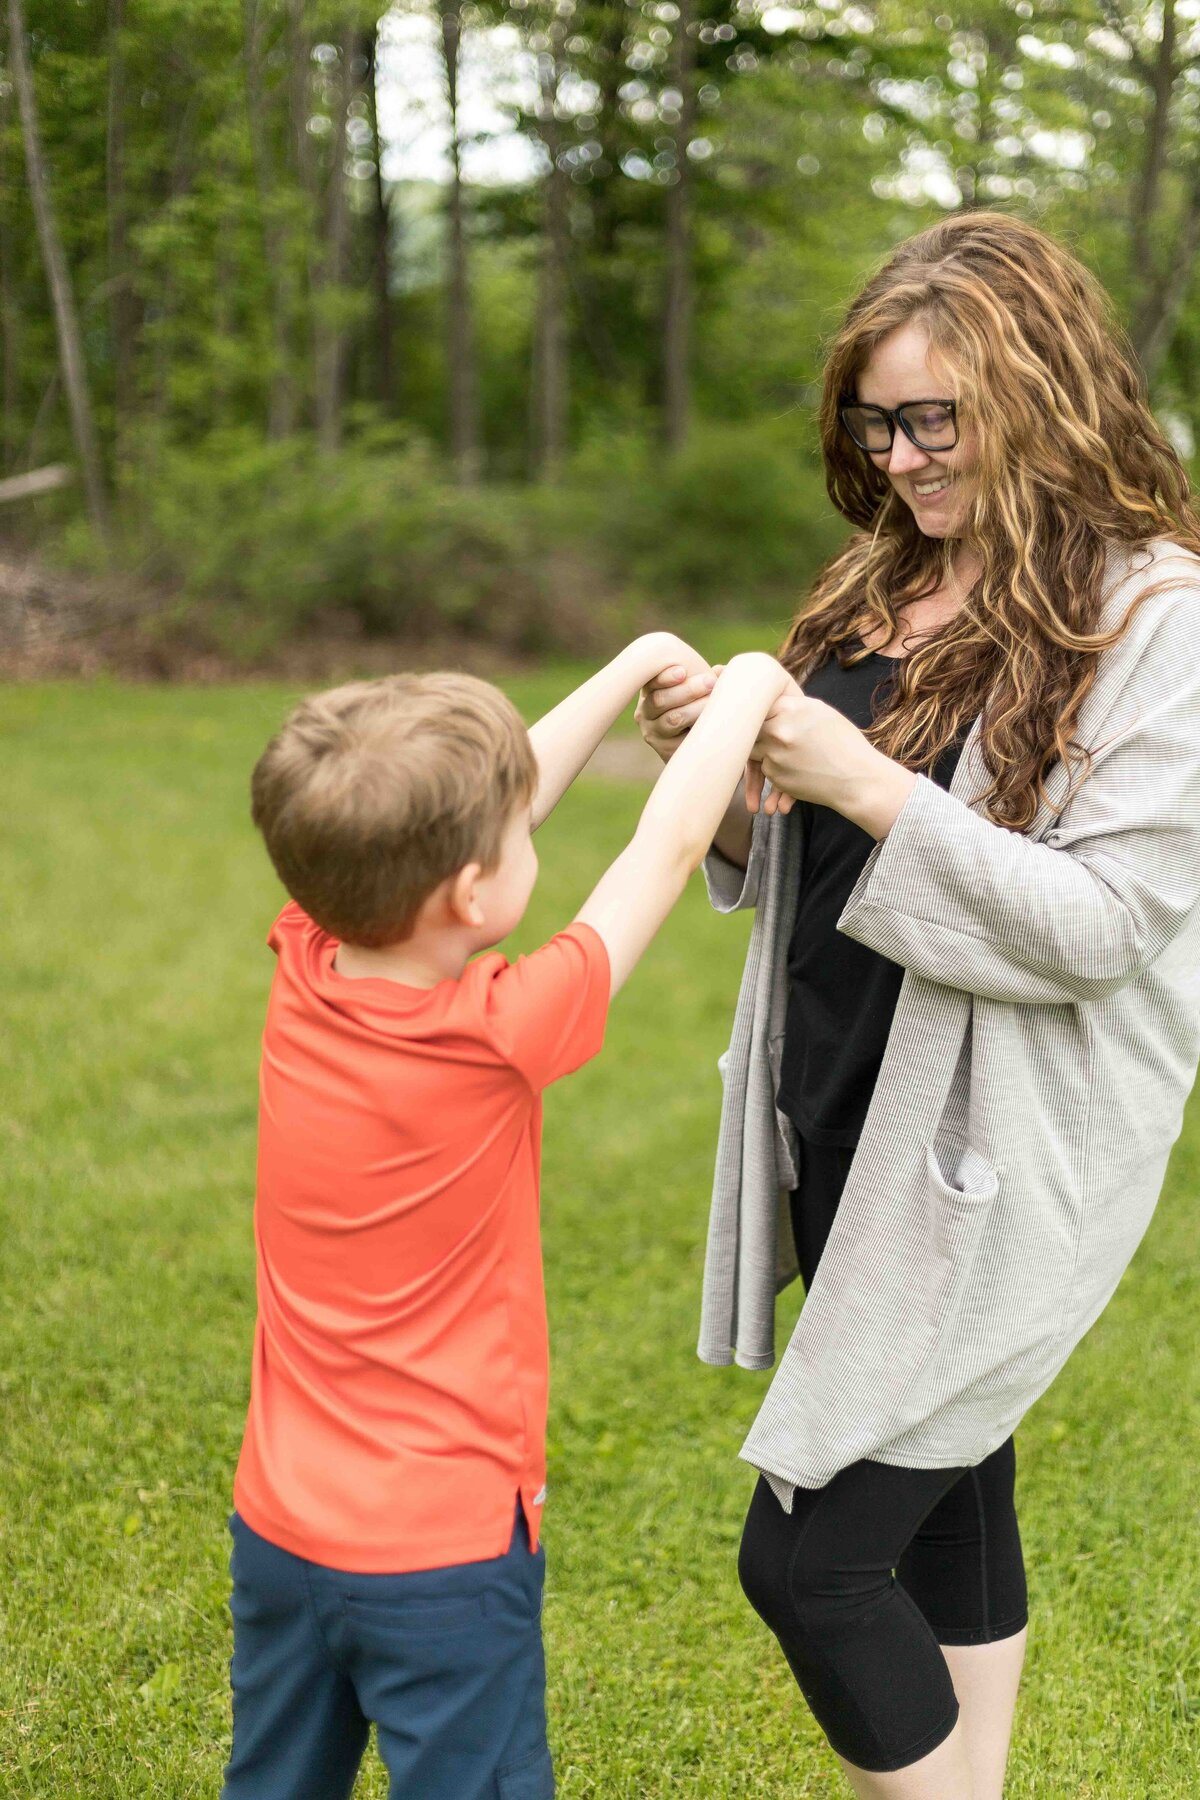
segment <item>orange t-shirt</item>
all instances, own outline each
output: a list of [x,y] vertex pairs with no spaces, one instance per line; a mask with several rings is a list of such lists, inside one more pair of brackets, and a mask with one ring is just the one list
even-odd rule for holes
[[544,1493],[548,1347],[539,1229],[541,1090],[600,1051],[608,1009],[610,976],[606,947],[592,928],[578,923],[514,964],[491,952],[429,991],[375,978],[345,979],[332,967],[338,943],[289,903],[268,939],[278,959],[264,1030],[256,1213],[258,1309],[248,1422],[233,1493],[237,1509],[254,1531],[283,1548],[322,1565],[362,1572],[401,1572],[492,1558],[507,1550],[518,1494],[535,1544]]

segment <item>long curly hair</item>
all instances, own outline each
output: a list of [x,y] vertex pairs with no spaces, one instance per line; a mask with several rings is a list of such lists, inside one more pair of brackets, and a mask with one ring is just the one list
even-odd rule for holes
[[1034,226],[1001,214],[975,211],[948,218],[902,244],[856,298],[827,355],[819,424],[828,491],[836,508],[859,530],[822,571],[780,651],[781,661],[800,679],[832,653],[846,667],[869,655],[864,641],[893,639],[904,604],[936,591],[947,577],[954,545],[925,536],[886,476],[843,432],[837,412],[882,338],[915,320],[929,332],[930,359],[945,367],[963,424],[977,445],[973,502],[960,542],[972,551],[981,572],[952,619],[902,660],[868,736],[882,751],[911,768],[927,771],[981,713],[981,752],[991,785],[980,798],[994,822],[1019,830],[1032,823],[1051,764],[1087,765],[1073,734],[1101,652],[1120,638],[1131,614],[1106,633],[1100,629],[1106,557],[1113,545],[1135,546],[1163,536],[1200,553],[1200,525],[1181,460],[1152,416],[1130,347],[1099,284],[1071,254]]

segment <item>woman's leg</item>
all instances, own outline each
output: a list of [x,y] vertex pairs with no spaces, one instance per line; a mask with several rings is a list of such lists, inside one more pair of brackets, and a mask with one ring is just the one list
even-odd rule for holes
[[930,1511],[896,1569],[898,1578],[922,1612],[943,1650],[961,1708],[961,1722],[974,1781],[974,1800],[1000,1800],[1026,1639],[1027,1600],[1024,1567],[1015,1506],[1015,1449],[1011,1438],[976,1468],[969,1470]]
[[986,1645],[943,1647],[960,1705],[960,1723],[973,1782],[973,1800],[1001,1800],[1014,1715],[1028,1632],[1023,1627],[1017,1634]]
[[838,1759],[854,1793],[862,1800],[979,1800],[972,1783],[971,1769],[966,1754],[962,1723],[956,1725],[948,1738],[932,1752],[904,1769],[889,1773],[874,1773],[856,1768],[843,1758]]
[[765,1479],[759,1481],[746,1519],[738,1570],[748,1598],[775,1634],[811,1708],[860,1795],[927,1800],[972,1800],[964,1737],[957,1725],[959,1707],[946,1660],[928,1623],[892,1573],[921,1522],[965,1470],[911,1470],[862,1461],[844,1470],[822,1490],[796,1490],[791,1514],[785,1512]]
[[[955,1800],[1000,1800],[1026,1639],[1024,1571],[1014,1503],[1015,1456],[1011,1440],[975,1470],[967,1471],[928,1515],[897,1569],[901,1582],[921,1609],[941,1649],[960,1708],[960,1722],[942,1745],[906,1769],[892,1773],[862,1770],[840,1759],[856,1793],[868,1800],[938,1800],[944,1791]],[[832,1224],[853,1153],[851,1148],[818,1147],[802,1141],[799,1185],[791,1196],[792,1228],[805,1289],[811,1285]],[[968,1763],[973,1790],[964,1784],[963,1759]]]

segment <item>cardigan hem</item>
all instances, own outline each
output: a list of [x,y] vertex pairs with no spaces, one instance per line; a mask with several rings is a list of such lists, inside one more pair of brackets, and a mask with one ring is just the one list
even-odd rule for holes
[[857,1461],[867,1461],[889,1467],[917,1470],[969,1469],[982,1463],[1012,1432],[1006,1432],[995,1443],[988,1439],[983,1446],[976,1445],[970,1452],[956,1455],[901,1456],[884,1454],[884,1447],[866,1457],[854,1458],[822,1475],[790,1470],[785,1473],[774,1463],[769,1466],[745,1445],[739,1452],[739,1459],[756,1469],[768,1482],[786,1512],[791,1513],[795,1489],[814,1491],[825,1487],[845,1468]]
[[697,1357],[705,1366],[718,1367],[736,1366],[751,1372],[769,1369],[774,1366],[776,1359],[774,1353],[764,1354],[749,1354],[734,1350],[723,1353],[710,1351],[700,1346],[697,1351]]

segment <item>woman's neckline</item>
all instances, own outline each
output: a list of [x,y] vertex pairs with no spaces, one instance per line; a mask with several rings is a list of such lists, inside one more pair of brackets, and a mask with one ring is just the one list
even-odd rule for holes
[[860,636],[857,643],[867,652],[867,659],[874,660],[880,660],[888,662],[898,662],[906,659],[906,655],[893,656],[881,651],[867,648]]

